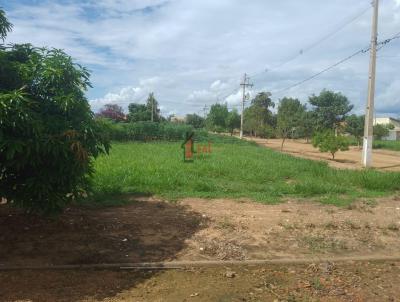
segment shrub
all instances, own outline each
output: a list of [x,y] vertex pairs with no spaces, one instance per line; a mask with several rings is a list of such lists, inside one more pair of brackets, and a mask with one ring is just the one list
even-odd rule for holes
[[193,126],[183,124],[167,123],[168,122],[163,123],[146,121],[131,123],[116,123],[108,119],[98,119],[101,126],[106,137],[115,141],[149,141],[160,140],[175,141],[184,139],[185,133],[189,131],[193,131]]
[[60,50],[37,49],[29,45],[15,45],[10,48],[0,49],[0,133],[0,196],[30,211],[51,212],[59,210],[67,203],[84,192],[88,187],[88,177],[92,172],[92,159],[101,153],[108,152],[109,146],[100,126],[95,120],[83,91],[90,85],[88,70],[74,63],[70,57]]
[[145,121],[141,121],[143,122],[129,123],[125,125],[124,126],[127,136],[128,140],[148,141],[155,140],[159,138],[160,136],[160,130],[159,123],[155,122]]
[[387,124],[389,125],[387,125],[378,124],[373,127],[373,132],[375,139],[380,140],[381,140],[389,135],[389,131],[393,129],[393,125]]
[[331,153],[333,159],[335,159],[335,155],[337,151],[345,151],[349,149],[349,142],[346,137],[340,135],[336,135],[331,131],[324,131],[326,132],[317,133],[314,137],[312,141],[313,146],[319,148],[320,152],[327,152]]
[[162,139],[171,141],[180,140],[184,139],[186,132],[194,131],[193,130],[193,126],[189,125],[181,124],[164,123],[160,124],[160,131],[161,137]]
[[99,116],[96,120],[99,125],[104,136],[109,140],[123,141],[128,140],[127,132],[126,129],[125,124],[121,123],[118,123],[110,119],[106,118],[99,118]]

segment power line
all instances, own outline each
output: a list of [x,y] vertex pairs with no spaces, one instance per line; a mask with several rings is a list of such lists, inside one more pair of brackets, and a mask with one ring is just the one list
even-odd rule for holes
[[370,5],[366,8],[358,13],[347,21],[337,27],[337,28],[320,38],[318,40],[303,48],[298,52],[294,55],[290,57],[283,62],[270,69],[267,69],[252,75],[249,76],[253,78],[267,72],[273,71],[293,61],[304,54],[306,52],[314,48],[323,42],[327,40],[343,29],[347,26],[355,21],[365,14],[370,9]]
[[317,77],[322,74],[345,62],[358,55],[362,53],[364,53],[368,52],[369,48],[370,47],[363,49],[362,49],[339,61],[334,64],[307,78],[303,80],[289,86],[283,89],[273,92],[273,94],[279,94],[286,91],[298,86]]
[[381,42],[376,45],[381,45],[377,48],[377,52],[378,51],[384,47],[392,41],[396,39],[400,38],[400,32],[399,32],[393,36],[392,37],[382,41],[383,42]]
[[[361,49],[345,58],[322,70],[306,78],[283,89],[273,92],[273,94],[279,94],[283,92],[285,92],[289,90],[313,79],[328,71],[349,60],[358,55],[363,53],[367,53],[370,49],[371,48],[369,45],[367,48]],[[380,47],[378,47],[377,50],[381,49],[392,41],[396,39],[400,38],[400,32],[391,37],[376,44]]]
[[[248,78],[253,78],[268,71],[271,71],[279,68],[294,60],[306,52],[317,46],[350,24],[359,18],[367,12],[370,9],[369,5],[368,7],[361,11],[361,12],[354,16],[349,20],[342,24],[337,28],[327,34],[318,40],[314,42],[308,46],[301,49],[299,53],[280,64],[271,69],[267,70],[248,76]],[[238,92],[238,88],[234,88],[234,89],[230,91],[222,96],[220,92],[217,96],[217,99],[224,99],[233,94]]]

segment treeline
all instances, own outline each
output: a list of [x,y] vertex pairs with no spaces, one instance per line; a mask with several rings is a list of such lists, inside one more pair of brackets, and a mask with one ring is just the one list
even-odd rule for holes
[[[350,114],[353,108],[347,97],[340,93],[327,90],[323,90],[319,95],[310,95],[307,104],[302,104],[297,98],[284,97],[276,104],[272,101],[270,92],[260,92],[250,101],[250,105],[244,110],[244,117],[243,130],[246,135],[264,138],[281,138],[283,149],[286,138],[303,138],[308,141],[312,139],[313,144],[323,152],[330,152],[334,158],[337,150],[346,150],[350,144],[354,141],[360,146],[364,130],[364,116],[360,115]],[[229,111],[227,104],[217,104],[212,105],[209,113],[205,121],[205,125],[208,130],[219,132],[230,132],[239,131],[240,125],[240,116],[236,110]],[[375,139],[381,139],[388,135],[391,125],[375,125],[374,130]]]
[[150,93],[145,104],[133,103],[129,104],[127,114],[125,114],[121,106],[114,104],[107,104],[103,106],[96,115],[97,121],[101,125],[104,134],[108,139],[118,141],[143,141],[164,140],[173,141],[182,140],[187,132],[203,128],[203,119],[200,118],[200,123],[196,121],[196,115],[194,115],[193,124],[191,124],[191,119],[184,119],[180,121],[173,116],[163,117],[160,113],[159,105],[153,93]]
[[[333,131],[337,134],[351,134],[356,140],[360,141],[363,135],[364,123],[364,115],[349,114],[353,108],[346,96],[340,93],[327,90],[323,90],[319,95],[313,95],[309,97],[308,104],[302,104],[297,98],[284,97],[276,104],[272,101],[270,92],[260,92],[255,98],[250,101],[250,105],[244,110],[244,121],[243,130],[245,134],[265,138],[300,138],[311,139],[315,133],[327,130]],[[238,131],[240,127],[240,116],[235,109],[229,112],[227,104],[220,104],[218,103],[211,106],[210,112],[205,121],[206,128],[211,131],[222,132],[227,132]],[[374,129],[375,136],[379,139],[387,135],[392,126],[389,125],[376,125]],[[272,111],[276,108],[275,112]]]
[[[318,145],[327,140],[332,144],[342,146],[337,150],[346,149],[346,145],[352,143],[361,144],[364,128],[364,116],[360,115],[350,114],[353,108],[347,97],[340,93],[327,90],[323,90],[319,95],[310,95],[307,104],[303,104],[297,98],[284,97],[276,103],[271,99],[271,94],[267,92],[261,92],[256,95],[244,111],[244,118],[243,131],[245,135],[266,138],[282,138],[282,149],[287,138],[303,138],[308,141],[314,138],[313,143],[321,149],[327,149]],[[229,110],[227,104],[217,103],[212,105],[209,112],[205,118],[195,114],[188,114],[183,118],[178,118],[174,116],[164,117],[160,114],[159,104],[151,92],[145,104],[130,103],[127,115],[119,105],[107,104],[97,113],[97,117],[103,126],[109,138],[113,140],[135,140],[144,141],[161,139],[166,140],[178,140],[183,138],[186,132],[196,129],[204,129],[211,132],[235,134],[240,130],[241,117],[236,109]],[[375,139],[381,139],[388,135],[391,125],[375,125],[374,130]],[[345,140],[342,136],[346,136]]]

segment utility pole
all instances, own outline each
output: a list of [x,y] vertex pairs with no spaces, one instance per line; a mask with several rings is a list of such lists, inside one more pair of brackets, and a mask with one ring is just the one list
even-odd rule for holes
[[154,110],[154,100],[153,93],[151,93],[151,109],[152,107],[151,112],[151,122],[153,122]]
[[373,13],[372,24],[371,40],[370,57],[369,74],[368,83],[368,96],[365,119],[364,132],[363,145],[362,162],[364,167],[371,167],[372,163],[372,154],[373,132],[374,107],[375,87],[376,65],[376,59],[378,31],[378,12],[379,0],[373,0],[372,4],[374,9]]
[[243,82],[239,85],[242,86],[242,105],[241,118],[240,135],[241,140],[243,137],[243,130],[244,112],[244,105],[246,97],[246,88],[247,86],[251,87],[254,85],[249,83],[249,77],[248,79],[246,72],[244,75]]
[[208,118],[207,117],[208,106],[206,105],[204,105],[203,112],[204,119]]

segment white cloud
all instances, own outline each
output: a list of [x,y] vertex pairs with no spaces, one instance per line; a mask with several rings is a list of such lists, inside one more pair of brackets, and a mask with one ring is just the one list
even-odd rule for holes
[[377,100],[375,105],[378,110],[378,112],[385,113],[396,113],[400,115],[399,107],[400,103],[400,78],[399,78],[390,83],[386,88],[382,89],[382,92]]
[[[166,111],[173,111],[179,114],[199,111],[204,104],[210,105],[218,99],[232,105],[240,104],[241,94],[238,84],[244,72],[251,74],[275,67],[329,32],[368,6],[369,0],[344,0],[330,1],[310,0],[305,2],[288,0],[276,1],[255,0],[245,6],[245,14],[242,2],[237,0],[171,0],[142,0],[38,1],[33,4],[18,0],[6,2],[5,8],[15,27],[7,42],[30,42],[38,46],[47,45],[64,49],[83,65],[88,65],[93,71],[93,88],[88,94],[94,109],[109,101],[126,106],[127,102],[140,100],[153,90]],[[251,79],[254,83],[254,91],[266,90],[276,91],[291,85],[334,63],[368,44],[370,39],[371,9],[370,11],[316,47],[276,70],[261,74]],[[284,93],[305,101],[310,93],[317,93],[324,88],[339,90],[348,96],[360,112],[364,109],[368,70],[368,54],[355,58],[319,77]],[[380,38],[384,39],[400,30],[400,0],[381,1],[379,26]],[[391,84],[394,88],[400,77],[395,69],[400,59],[382,59],[378,60],[377,101],[387,98],[387,89]],[[379,54],[392,55],[399,52],[400,42],[396,40],[382,50]],[[386,101],[382,101],[385,107],[377,107],[379,111],[398,110]],[[274,101],[283,95],[273,95]]]
[[[158,77],[151,77],[153,78],[141,79],[138,86],[129,86],[121,88],[118,92],[109,92],[103,97],[90,100],[90,104],[94,111],[98,111],[100,108],[106,104],[118,104],[125,108],[131,103],[144,103],[149,93],[154,91],[154,88],[163,80]],[[160,106],[160,108],[164,109],[164,106]]]
[[113,93],[107,93],[104,97],[91,100],[89,102],[94,112],[96,112],[102,107],[106,104],[117,104],[123,106],[126,110],[127,104],[135,102],[137,103],[142,102],[142,98],[144,97],[144,90],[140,87],[123,87],[120,91]]
[[223,83],[221,80],[217,80],[215,81],[210,85],[210,89],[214,91],[220,91],[225,89],[229,86],[228,85],[227,83]]

